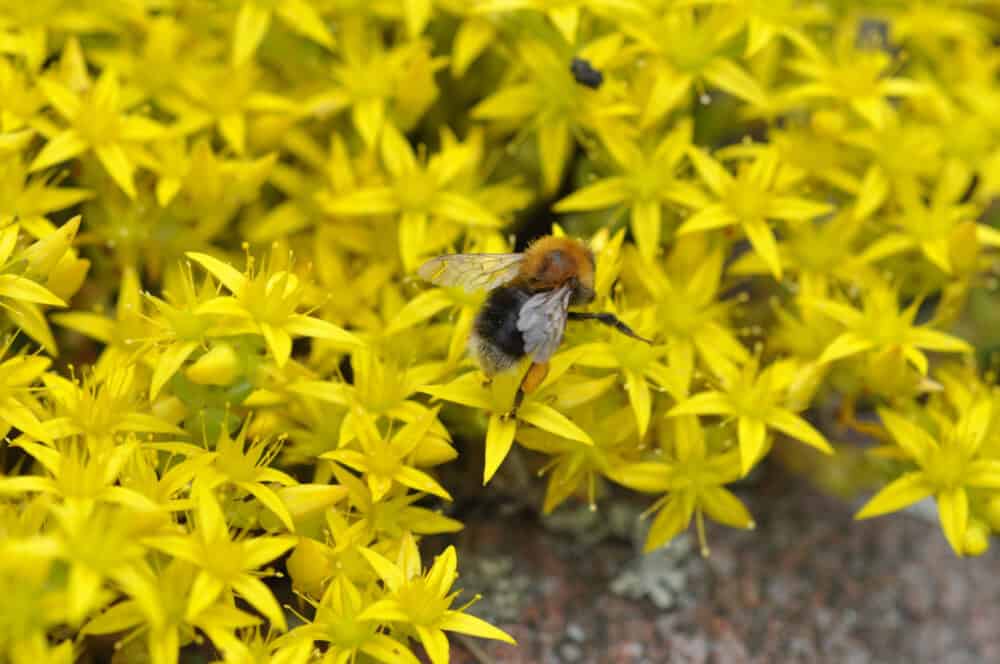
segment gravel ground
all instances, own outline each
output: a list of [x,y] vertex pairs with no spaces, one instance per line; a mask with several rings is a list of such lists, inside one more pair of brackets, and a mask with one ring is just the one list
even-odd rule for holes
[[652,557],[641,558],[615,521],[622,516],[605,512],[573,522],[573,511],[551,524],[522,513],[504,516],[503,510],[463,516],[467,529],[457,537],[462,574],[457,586],[486,596],[471,611],[498,623],[520,642],[517,647],[469,639],[454,640],[452,661],[458,664],[504,663],[519,664],[614,664],[867,663],[954,664],[1000,661],[1000,561],[993,551],[978,559],[959,560],[951,553],[938,528],[910,514],[854,523],[852,506],[822,495],[787,474],[770,473],[742,494],[759,524],[755,533],[716,527],[709,530],[711,557],[703,561],[688,538]]

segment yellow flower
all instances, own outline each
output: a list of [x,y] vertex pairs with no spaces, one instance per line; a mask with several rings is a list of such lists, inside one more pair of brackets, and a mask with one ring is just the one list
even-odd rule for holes
[[722,376],[721,389],[697,393],[668,411],[668,417],[688,415],[719,416],[737,419],[740,469],[744,476],[765,455],[768,429],[774,429],[830,455],[833,451],[823,435],[805,420],[783,404],[788,388],[795,376],[793,364],[778,362],[760,370],[756,358],[750,361],[740,370],[726,371]]
[[247,432],[251,419],[247,419],[234,439],[223,427],[219,432],[214,451],[207,453],[211,461],[200,467],[195,481],[203,489],[214,490],[221,486],[230,485],[253,497],[280,519],[282,525],[290,532],[295,532],[295,526],[290,511],[277,492],[271,485],[290,487],[298,484],[294,478],[270,465],[280,449],[281,441],[253,440],[247,443]]
[[123,468],[139,444],[133,439],[115,446],[102,445],[100,441],[87,440],[87,446],[74,444],[63,445],[61,451],[48,445],[19,439],[17,445],[36,460],[49,476],[27,475],[0,478],[0,492],[11,493],[38,492],[54,496],[74,508],[84,509],[99,503],[110,503],[128,507],[138,511],[150,512],[157,509],[157,505],[140,493],[115,484]]
[[126,632],[117,645],[122,645],[144,633],[150,659],[155,664],[164,664],[177,661],[180,648],[195,641],[199,631],[207,635],[216,647],[223,649],[231,648],[234,640],[233,630],[252,626],[260,623],[260,618],[219,601],[191,615],[187,609],[192,593],[200,591],[195,585],[199,569],[190,562],[175,558],[160,569],[143,570],[129,578],[126,586],[129,596],[88,621],[81,630],[82,635],[102,635]]
[[75,436],[85,436],[97,441],[111,441],[131,433],[144,433],[163,434],[175,436],[185,434],[182,430],[157,415],[148,412],[148,404],[144,403],[135,365],[123,365],[116,363],[108,365],[103,371],[89,370],[82,379],[69,380],[54,374],[46,374],[43,379],[55,409],[56,418],[48,423],[50,434],[55,438]]
[[[241,323],[245,331],[262,335],[275,363],[281,368],[289,360],[292,348],[292,335],[321,338],[346,350],[357,347],[361,343],[354,335],[333,324],[320,319],[296,312],[304,296],[304,287],[300,279],[275,255],[265,260],[263,268],[258,271],[252,258],[248,256],[246,272],[241,274],[231,266],[207,254],[188,252],[188,257],[203,267],[231,292],[232,296],[219,297],[204,303],[198,308],[197,313],[227,316]],[[237,333],[237,322],[233,327],[223,326],[212,334],[223,332],[228,335]]]
[[367,483],[336,464],[331,464],[337,483],[348,491],[346,504],[326,511],[327,539],[331,541],[330,556],[336,567],[355,580],[362,581],[367,579],[369,571],[359,549],[377,542],[396,541],[407,533],[426,535],[459,532],[463,527],[461,523],[437,511],[413,505],[426,494],[411,491],[403,485],[397,483],[388,494],[376,501]]
[[197,566],[199,570],[187,599],[184,616],[193,618],[218,602],[223,602],[220,597],[234,591],[251,606],[267,618],[275,629],[285,631],[286,625],[283,611],[271,591],[258,577],[260,567],[280,556],[295,545],[295,538],[284,536],[248,538],[231,536],[222,509],[213,493],[208,490],[200,490],[195,497],[195,526],[192,533],[184,535],[158,535],[144,539],[144,544]]
[[629,210],[632,234],[644,259],[653,260],[660,250],[664,207],[671,203],[697,208],[708,204],[704,192],[682,178],[682,164],[691,145],[693,127],[690,122],[682,121],[657,143],[644,147],[615,133],[607,132],[601,137],[622,174],[603,178],[584,187],[558,202],[553,208],[558,213],[590,210],[613,206],[620,206]]
[[331,214],[356,216],[399,215],[398,234],[399,251],[407,272],[415,270],[432,236],[432,221],[441,220],[470,227],[499,228],[505,224],[501,219],[465,194],[454,191],[453,182],[466,166],[469,155],[467,150],[458,145],[423,162],[418,159],[409,143],[395,127],[385,126],[380,143],[382,161],[392,181],[390,185],[364,188],[334,197],[323,197],[322,205]]
[[807,80],[789,91],[789,97],[797,100],[832,99],[848,107],[876,128],[883,128],[892,111],[889,98],[913,96],[922,92],[922,86],[913,80],[891,75],[892,58],[884,50],[859,46],[853,24],[846,24],[834,36],[831,53],[826,53],[809,41],[798,39],[797,44],[803,52],[802,57],[792,61],[788,67]]
[[864,519],[900,510],[933,494],[937,502],[939,518],[946,538],[957,555],[982,553],[969,550],[967,532],[971,525],[969,515],[969,489],[1000,489],[1000,461],[979,455],[990,430],[990,422],[993,412],[990,400],[978,399],[954,421],[939,421],[940,429],[937,438],[905,415],[889,409],[879,409],[879,415],[883,424],[907,458],[917,464],[917,469],[906,473],[884,488],[859,511],[856,518]]
[[[664,345],[653,345],[609,330],[605,333],[608,340],[576,346],[573,350],[578,357],[576,364],[580,366],[620,372],[620,376],[635,416],[640,440],[645,436],[652,415],[653,395],[650,382],[659,388],[667,389],[677,383],[669,368],[661,361],[669,349]],[[652,328],[653,320],[649,315],[641,317],[644,324],[633,327],[639,334],[648,333]]]
[[38,171],[91,151],[118,186],[132,199],[137,197],[134,176],[138,161],[136,149],[142,144],[159,138],[163,133],[163,127],[145,116],[129,112],[123,107],[119,78],[113,70],[105,70],[91,88],[83,92],[75,91],[55,79],[43,78],[38,81],[38,85],[54,109],[70,124],[50,138],[29,167],[31,171]]
[[[795,275],[799,294],[806,297],[827,295],[833,286],[852,283],[875,274],[862,260],[857,249],[859,232],[865,227],[863,221],[848,211],[840,213],[828,220],[807,222],[794,226],[778,245],[779,254],[783,269]],[[734,275],[757,275],[770,273],[769,267],[758,254],[747,254],[734,261],[729,272]]]
[[[961,202],[970,188],[972,175],[956,162],[949,162],[944,168],[927,202],[914,181],[897,193],[903,207],[887,220],[894,229],[883,234],[865,249],[860,258],[866,261],[874,261],[906,251],[919,250],[925,258],[943,271],[950,274],[956,271],[952,258],[960,248],[957,244],[968,242],[961,236],[963,223],[973,223],[976,212],[975,206]],[[1000,232],[985,224],[974,224],[974,242],[1000,248]]]
[[[522,38],[517,44],[513,55],[519,76],[511,83],[480,102],[472,111],[473,118],[492,120],[523,132],[533,130],[537,136],[537,149],[544,193],[552,194],[556,192],[571,153],[573,133],[579,129],[595,129],[604,125],[611,131],[617,130],[620,118],[636,114],[634,106],[625,99],[620,88],[607,82],[596,90],[577,84],[570,70],[570,56],[548,42],[531,38]],[[581,48],[578,54],[600,69],[609,60],[622,41],[621,36],[613,34]]]
[[381,435],[375,425],[373,418],[356,407],[353,412],[353,421],[362,450],[340,449],[323,454],[320,458],[329,459],[349,467],[361,473],[368,485],[374,501],[378,501],[388,494],[395,482],[413,489],[451,500],[450,494],[426,473],[413,467],[413,462],[407,460],[429,431],[437,419],[437,409],[429,410],[421,416],[402,428],[388,440]]
[[689,154],[696,169],[716,198],[715,202],[698,206],[693,215],[684,221],[677,232],[681,235],[740,225],[755,251],[768,266],[773,276],[780,280],[783,273],[774,233],[767,220],[781,220],[789,222],[804,222],[830,212],[831,206],[790,194],[777,188],[776,179],[781,166],[774,151],[761,152],[751,163],[743,163],[734,177],[717,161],[700,149],[694,147]]
[[547,396],[558,389],[554,383],[582,356],[578,350],[572,349],[555,355],[550,362],[548,375],[537,390],[524,396],[522,404],[513,412],[515,396],[523,374],[527,367],[495,376],[489,385],[484,384],[480,372],[466,372],[448,384],[423,386],[420,390],[436,398],[483,410],[489,415],[485,439],[485,463],[483,480],[485,484],[491,479],[509,452],[520,424],[528,424],[557,435],[589,445],[594,445],[591,436],[560,412],[547,404]]
[[430,41],[418,39],[387,47],[377,25],[359,16],[347,16],[341,23],[341,43],[338,61],[330,68],[335,87],[310,97],[305,104],[307,113],[323,117],[350,108],[352,125],[368,147],[378,145],[383,126],[390,124],[404,128],[423,113],[439,92],[433,76],[445,64],[445,60],[431,55]]
[[319,642],[328,644],[327,656],[331,660],[350,661],[362,654],[385,664],[417,664],[418,660],[406,646],[390,636],[380,632],[378,623],[371,620],[361,620],[360,616],[371,603],[370,599],[357,588],[348,577],[339,574],[328,584],[319,602],[305,598],[315,609],[315,617],[308,623],[292,630],[279,641],[283,644],[303,641],[311,645]]
[[697,360],[717,374],[748,360],[750,356],[728,326],[732,302],[720,301],[719,296],[723,274],[724,254],[720,248],[710,249],[693,236],[685,236],[676,242],[666,264],[667,270],[662,269],[661,264],[637,260],[631,266],[639,283],[647,290],[653,300],[658,328],[663,337],[669,371],[660,370],[658,382],[679,400],[688,396]]
[[544,454],[550,457],[540,472],[548,475],[547,487],[542,509],[547,514],[552,512],[571,496],[581,493],[591,510],[597,510],[600,483],[603,477],[616,478],[616,469],[627,464],[634,456],[637,446],[635,415],[631,407],[618,399],[612,400],[605,396],[612,385],[613,375],[600,381],[582,380],[560,386],[559,395],[560,406],[571,413],[573,420],[592,435],[595,444],[590,445],[535,428],[520,428],[516,434],[517,442],[524,447]]
[[179,124],[189,131],[214,125],[228,145],[238,154],[242,155],[247,149],[248,120],[253,115],[265,113],[293,117],[296,109],[291,101],[281,96],[262,90],[260,85],[261,71],[250,63],[227,67],[207,65],[194,69],[179,82],[185,97],[161,99],[161,103],[177,116]]
[[415,629],[433,664],[446,664],[449,660],[449,648],[446,631],[502,641],[513,644],[514,640],[504,632],[480,619],[450,607],[458,593],[450,591],[456,577],[457,558],[454,547],[450,546],[436,558],[431,568],[422,572],[420,555],[413,537],[407,533],[401,541],[398,559],[394,562],[371,549],[362,549],[362,553],[385,584],[390,596],[365,607],[359,618],[387,623],[402,623]]
[[668,492],[652,505],[646,513],[657,513],[647,535],[644,551],[649,552],[664,545],[689,526],[692,518],[696,519],[699,541],[703,556],[709,554],[704,528],[703,513],[723,524],[738,528],[751,529],[755,527],[754,521],[740,500],[722,485],[737,480],[740,474],[740,463],[734,451],[716,452],[711,450],[698,418],[691,415],[684,415],[673,420],[672,437],[665,446],[670,452],[667,461],[646,461],[625,465],[613,471],[612,478],[629,488],[650,493]]
[[819,359],[819,363],[827,363],[876,349],[884,350],[896,346],[901,348],[905,358],[923,374],[927,373],[928,361],[922,349],[944,352],[959,353],[969,353],[973,349],[967,342],[948,334],[923,326],[913,324],[921,304],[918,300],[900,312],[897,291],[880,280],[867,283],[862,295],[862,306],[860,310],[847,304],[826,298],[804,298],[803,305],[819,311],[842,324],[847,329],[829,344]]
[[744,57],[751,58],[770,45],[779,37],[784,37],[794,43],[807,39],[804,30],[829,20],[829,8],[819,3],[799,3],[795,0],[722,0],[724,4],[734,12],[742,16],[746,22],[746,46]]
[[646,129],[659,123],[673,110],[689,99],[692,90],[703,90],[707,83],[755,106],[765,106],[766,95],[758,81],[728,55],[730,45],[742,31],[744,20],[727,6],[706,9],[677,6],[664,9],[650,19],[639,19],[622,22],[621,29],[636,41],[635,50],[650,58],[637,80],[643,104],[641,109],[640,128]]

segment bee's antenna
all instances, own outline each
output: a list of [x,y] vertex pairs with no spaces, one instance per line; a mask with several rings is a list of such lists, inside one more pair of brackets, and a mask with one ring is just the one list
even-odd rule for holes
[[653,341],[639,335],[612,313],[571,312],[567,314],[569,320],[593,320],[613,328],[627,336],[652,345]]

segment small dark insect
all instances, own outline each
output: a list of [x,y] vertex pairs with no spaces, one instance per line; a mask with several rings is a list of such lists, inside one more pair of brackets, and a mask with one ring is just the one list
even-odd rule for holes
[[537,389],[548,373],[548,361],[560,346],[567,320],[593,320],[612,327],[624,334],[647,343],[652,343],[638,335],[611,313],[569,312],[568,307],[588,304],[594,300],[595,259],[591,250],[580,241],[563,237],[547,236],[536,241],[523,253],[501,254],[457,254],[440,256],[426,262],[418,271],[420,278],[440,286],[462,286],[468,291],[485,290],[490,292],[475,320],[469,342],[470,351],[488,377],[516,367],[522,358],[531,354],[532,364],[519,385],[514,407],[516,411],[524,395]]
[[603,74],[592,66],[590,62],[582,58],[574,57],[571,62],[570,69],[577,83],[593,89],[597,89],[603,84]]
[[890,42],[890,27],[887,21],[879,19],[867,18],[862,18],[858,22],[855,41],[855,45],[859,50],[884,51],[888,53],[892,53],[892,46]]

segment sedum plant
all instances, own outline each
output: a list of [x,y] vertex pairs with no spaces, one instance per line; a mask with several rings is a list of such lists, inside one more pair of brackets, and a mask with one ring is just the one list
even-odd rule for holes
[[[455,583],[461,563],[453,546],[433,557],[421,540],[463,528],[447,511],[456,489],[444,471],[458,455],[483,450],[486,485],[515,453],[546,483],[543,512],[577,499],[597,510],[613,486],[648,495],[649,551],[693,526],[707,556],[710,522],[751,530],[755,519],[732,487],[764,463],[798,453],[822,458],[803,467],[835,467],[845,447],[863,445],[870,475],[881,477],[857,518],[872,518],[932,499],[945,537],[957,556],[980,555],[1000,528],[1000,405],[990,321],[1000,257],[995,201],[1000,192],[1000,124],[997,120],[1000,19],[995,3],[977,0],[791,1],[536,0],[89,2],[0,0],[0,551],[0,660],[65,663],[113,644],[113,660],[171,664],[198,647],[220,662],[339,663],[449,661],[449,633],[513,642],[511,635],[473,615]],[[587,322],[571,324],[543,382],[511,411],[525,365],[488,382],[464,348],[485,293],[419,285],[414,272],[425,259],[452,252],[507,253],[545,234],[572,235],[589,243],[597,265],[591,313],[612,312],[651,344]]]

